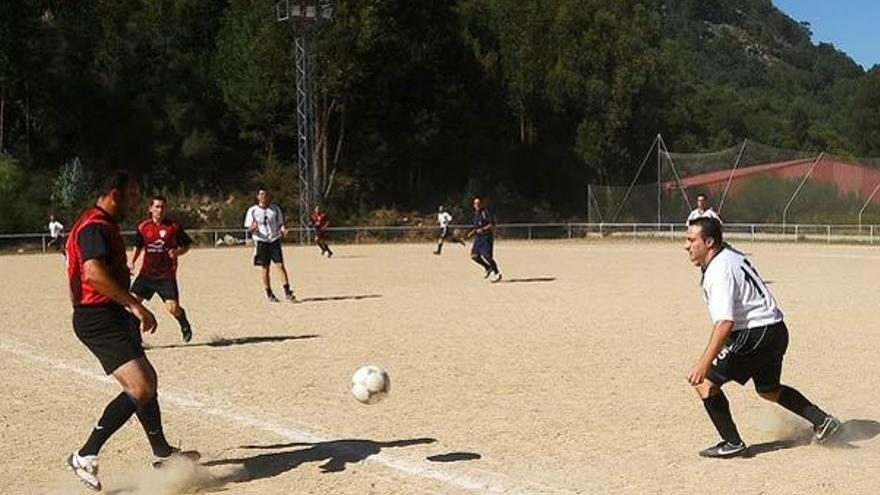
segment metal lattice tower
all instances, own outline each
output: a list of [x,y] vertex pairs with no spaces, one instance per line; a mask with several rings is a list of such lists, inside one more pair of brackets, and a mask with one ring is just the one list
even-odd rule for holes
[[317,175],[320,168],[317,162],[319,156],[317,148],[317,110],[316,85],[317,65],[315,52],[312,47],[317,26],[322,20],[329,20],[332,16],[332,0],[313,1],[305,0],[300,3],[291,4],[289,0],[276,2],[275,8],[276,20],[280,22],[290,21],[296,29],[294,52],[296,87],[297,155],[298,172],[300,243],[309,243],[308,227],[310,210],[320,201],[321,185]]

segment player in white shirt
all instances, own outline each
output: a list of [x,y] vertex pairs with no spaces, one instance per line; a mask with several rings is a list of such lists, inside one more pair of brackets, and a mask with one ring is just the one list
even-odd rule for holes
[[465,246],[464,241],[456,237],[455,236],[452,231],[451,224],[453,218],[449,212],[445,210],[444,206],[440,205],[438,209],[437,221],[441,229],[437,249],[432,253],[436,255],[441,254],[443,244],[447,239]]
[[689,224],[691,220],[703,217],[709,217],[714,218],[721,222],[721,218],[708,203],[708,199],[707,195],[702,193],[697,195],[696,199],[697,203],[697,208],[690,212],[686,224]]
[[746,454],[746,446],[740,437],[731,415],[728,401],[721,389],[722,385],[732,380],[744,385],[749,379],[753,380],[757,393],[766,400],[776,403],[813,423],[816,443],[825,443],[837,432],[841,424],[839,420],[821,410],[793,388],[780,383],[783,360],[789,341],[788,330],[783,320],[783,315],[769,289],[744,255],[723,242],[721,223],[715,218],[701,217],[691,221],[686,235],[685,246],[691,261],[702,270],[702,288],[713,326],[709,342],[702,355],[687,375],[687,379],[702,399],[706,410],[722,439],[719,443],[700,452],[703,457],[734,457]]
[[252,206],[247,210],[244,220],[244,225],[252,236],[255,246],[254,266],[261,266],[262,280],[267,297],[270,302],[279,302],[278,298],[274,294],[271,288],[270,281],[269,264],[273,263],[277,266],[283,281],[283,286],[287,300],[294,301],[295,297],[289,283],[288,275],[284,264],[281,239],[287,232],[282,211],[277,204],[269,202],[269,193],[266,187],[259,187],[257,194],[257,204]]
[[64,228],[63,224],[57,220],[53,213],[50,216],[50,221],[48,225],[48,229],[50,234],[50,240],[47,245],[47,248],[51,247],[62,252],[64,255],[64,235],[63,237]]

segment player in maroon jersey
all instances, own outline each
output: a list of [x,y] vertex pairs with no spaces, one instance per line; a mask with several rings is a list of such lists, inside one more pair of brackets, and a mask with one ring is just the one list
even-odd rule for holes
[[319,205],[314,207],[314,212],[310,215],[309,220],[315,231],[315,236],[314,241],[321,249],[321,255],[327,254],[328,258],[332,257],[333,253],[330,249],[326,242],[327,234],[326,230],[329,225],[329,218]]
[[152,299],[153,294],[159,294],[169,312],[179,323],[183,340],[188,343],[192,337],[192,330],[185,311],[179,304],[179,292],[176,277],[178,258],[187,253],[192,243],[191,239],[177,222],[166,216],[167,198],[157,195],[152,198],[149,209],[150,217],[138,225],[130,267],[133,273],[135,263],[143,252],[144,256],[139,273],[131,287],[131,291],[140,301]]
[[[107,440],[135,414],[143,426],[155,457],[153,465],[159,467],[172,457],[199,458],[197,451],[183,452],[170,446],[164,436],[157,393],[157,373],[144,354],[140,332],[154,332],[157,325],[154,315],[129,293],[130,276],[123,239],[118,225],[138,202],[139,192],[137,183],[124,171],[109,174],[102,186],[96,204],[84,213],[70,231],[66,246],[70,297],[73,307],[73,325],[76,336],[100,362],[105,372],[115,378],[122,387],[122,392],[109,402],[84,445],[67,457],[67,465],[87,487],[98,492],[102,489],[98,476],[98,453]],[[79,390],[78,395],[88,395]]]

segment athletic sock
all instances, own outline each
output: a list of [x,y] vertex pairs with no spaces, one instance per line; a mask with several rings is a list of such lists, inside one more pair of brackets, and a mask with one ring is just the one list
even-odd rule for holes
[[472,258],[474,262],[478,264],[487,270],[490,270],[490,266],[480,257],[475,257],[477,258]]
[[742,443],[742,439],[740,437],[730,411],[729,402],[722,391],[703,400],[704,406],[717,431],[724,440],[732,444],[738,445]]
[[151,446],[154,455],[161,457],[169,456],[172,450],[166,439],[162,428],[160,407],[158,401],[158,396],[156,395],[146,404],[140,407],[137,412],[137,416],[142,425]]
[[270,297],[274,297],[274,294],[271,288],[266,288],[265,291],[267,296]]
[[180,315],[175,317],[179,323],[182,329],[191,325],[188,321],[185,310],[182,308],[180,308]]
[[283,288],[286,295],[288,295],[292,294],[292,291],[289,284],[284,284]]
[[438,244],[436,251],[438,254],[441,253],[442,249],[443,242],[439,243]]
[[92,455],[97,455],[104,443],[123,425],[124,425],[136,410],[136,400],[124,392],[121,392],[118,396],[108,403],[101,417],[84,445],[79,451],[79,455],[83,456]]
[[816,428],[822,423],[828,415],[818,407],[813,404],[798,391],[790,387],[783,385],[781,387],[777,402],[781,406],[811,422]]
[[488,264],[493,273],[498,274],[499,270],[497,265],[494,259],[490,259],[489,263]]

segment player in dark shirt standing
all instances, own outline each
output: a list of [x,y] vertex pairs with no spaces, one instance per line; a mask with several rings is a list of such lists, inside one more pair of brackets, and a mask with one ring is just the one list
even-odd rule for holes
[[135,263],[143,251],[144,256],[140,271],[131,288],[131,292],[140,300],[150,300],[154,294],[158,294],[165,304],[167,310],[178,321],[184,342],[189,342],[192,337],[192,330],[185,311],[179,304],[179,293],[176,275],[178,258],[188,252],[193,240],[188,236],[181,225],[166,216],[167,200],[164,196],[153,196],[149,208],[150,218],[139,224],[137,229],[135,247],[133,251],[130,267],[133,273]]
[[319,205],[315,207],[313,212],[309,218],[310,223],[315,231],[315,236],[314,241],[321,249],[321,255],[327,254],[328,258],[332,257],[333,253],[330,249],[326,242],[327,236],[327,227],[329,227],[329,218]]
[[471,259],[485,269],[484,279],[495,273],[492,283],[501,282],[502,276],[494,259],[494,235],[495,219],[491,212],[483,206],[481,198],[477,197],[473,201],[474,214],[473,223],[474,228],[467,233],[466,238],[474,237],[471,253]]
[[154,315],[129,293],[130,274],[124,244],[118,224],[138,202],[139,191],[137,183],[124,171],[109,175],[100,190],[96,205],[85,212],[70,231],[67,243],[69,289],[73,310],[73,325],[76,336],[100,362],[105,372],[119,382],[123,390],[109,403],[83,446],[68,456],[67,465],[88,488],[97,491],[102,490],[98,476],[98,453],[106,441],[135,414],[143,426],[155,457],[153,465],[159,467],[172,457],[199,458],[198,452],[182,452],[170,446],[164,436],[157,394],[157,374],[144,354],[140,332],[154,332],[157,325]]

